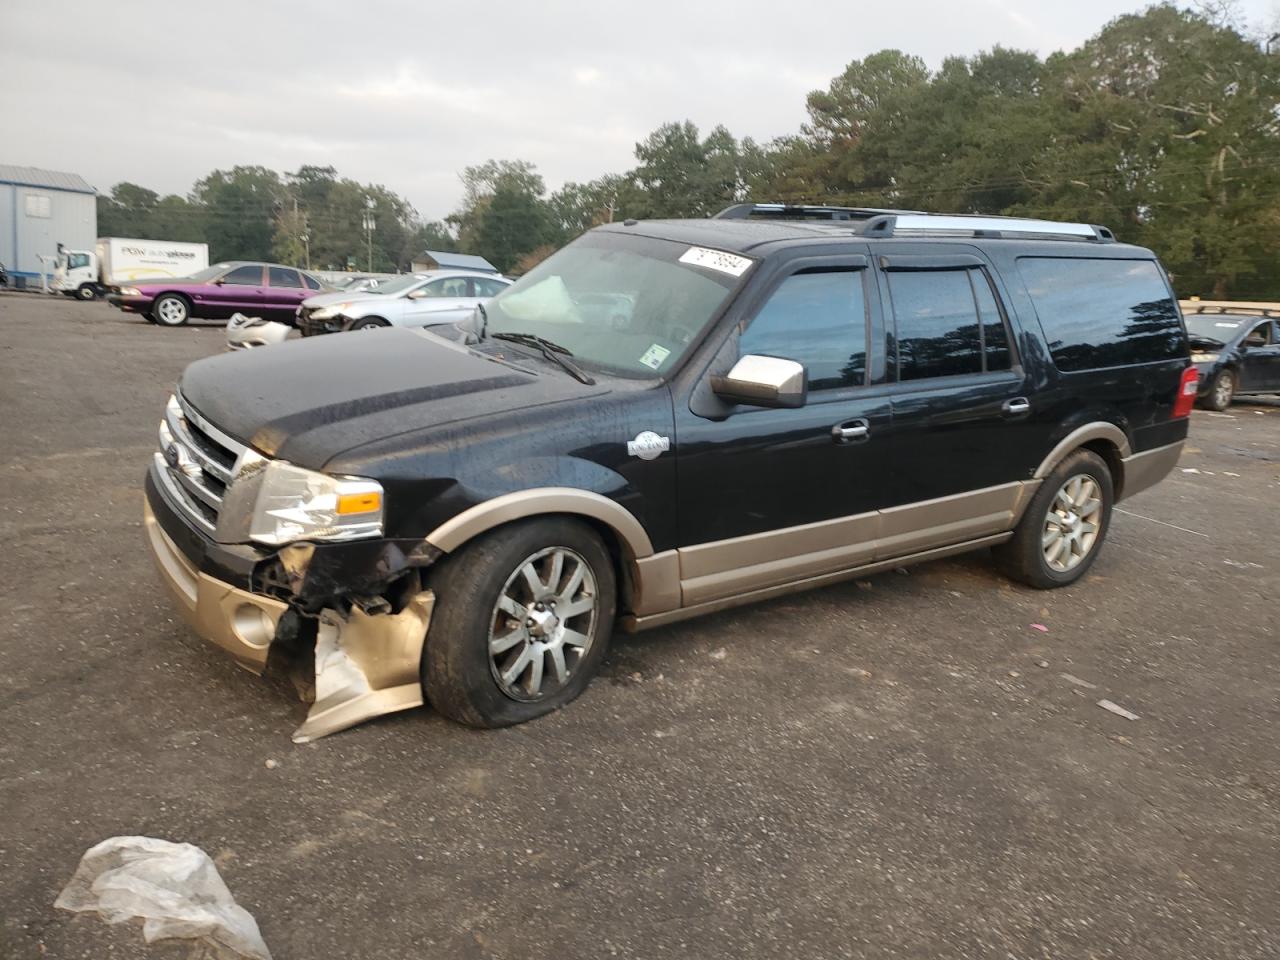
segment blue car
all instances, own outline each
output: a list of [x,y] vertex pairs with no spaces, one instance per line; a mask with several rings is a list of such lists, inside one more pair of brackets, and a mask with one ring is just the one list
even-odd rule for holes
[[1274,393],[1280,393],[1280,304],[1266,304],[1200,301],[1183,301],[1181,305],[1187,327],[1193,362],[1200,373],[1198,400],[1201,406],[1218,411],[1225,410],[1235,397]]

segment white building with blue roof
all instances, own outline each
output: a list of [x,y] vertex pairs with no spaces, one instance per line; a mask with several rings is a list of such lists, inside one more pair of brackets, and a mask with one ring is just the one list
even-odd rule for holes
[[59,243],[74,249],[93,250],[97,237],[96,190],[77,174],[20,166],[0,164],[0,259],[17,285],[38,286],[41,273],[52,273],[52,262],[43,263],[40,256],[55,257]]

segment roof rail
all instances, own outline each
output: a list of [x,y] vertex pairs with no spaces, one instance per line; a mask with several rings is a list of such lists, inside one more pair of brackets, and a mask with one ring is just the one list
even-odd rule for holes
[[906,212],[887,214],[870,219],[862,226],[861,235],[880,238],[912,236],[1033,239],[1087,241],[1103,243],[1115,243],[1115,235],[1106,227],[1087,224],[1007,217],[968,215],[946,215]]
[[878,208],[845,207],[841,206],[746,202],[730,206],[714,215],[713,219],[768,219],[824,221],[865,221],[882,215],[915,212]]
[[1206,301],[1194,298],[1179,300],[1181,309],[1184,314],[1216,314],[1249,315],[1270,318],[1280,318],[1280,303],[1235,301]]

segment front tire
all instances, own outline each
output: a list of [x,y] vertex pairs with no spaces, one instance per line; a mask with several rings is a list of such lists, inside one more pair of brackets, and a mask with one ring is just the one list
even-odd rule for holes
[[1108,529],[1114,498],[1113,480],[1109,468],[1100,456],[1087,449],[1079,449],[1067,457],[1045,478],[1018,525],[1012,540],[995,548],[996,561],[1009,577],[1040,589],[1050,589],[1066,586],[1079,580],[1094,563]]
[[468,544],[434,570],[429,584],[437,596],[422,664],[422,679],[427,699],[442,714],[471,727],[494,728],[525,722],[564,706],[584,691],[606,655],[616,609],[616,580],[612,557],[593,529],[573,518],[550,517],[517,522],[500,528]]
[[378,317],[370,317],[354,321],[348,328],[351,331],[372,330],[390,327],[390,324],[385,320]]
[[1214,377],[1209,390],[1202,402],[1203,406],[1218,412],[1226,410],[1231,404],[1236,387],[1236,380],[1234,371],[1230,369],[1222,369]]
[[90,301],[95,300],[98,296],[98,290],[96,286],[90,283],[82,283],[77,290],[77,298],[83,301]]
[[180,326],[186,324],[190,318],[190,306],[186,299],[176,294],[165,294],[158,298],[154,303],[150,312],[152,320],[160,325],[170,327]]

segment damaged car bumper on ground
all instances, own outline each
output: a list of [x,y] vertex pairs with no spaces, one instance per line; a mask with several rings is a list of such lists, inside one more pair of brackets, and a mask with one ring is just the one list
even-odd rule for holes
[[427,557],[410,557],[397,540],[369,540],[319,545],[304,543],[271,550],[243,544],[220,544],[187,519],[192,504],[161,456],[157,455],[146,477],[145,530],[160,576],[185,619],[199,635],[223,649],[248,671],[262,675],[272,658],[298,663],[309,658],[314,664],[314,701],[303,724],[293,733],[294,742],[305,742],[349,727],[373,717],[423,705],[419,663],[435,599],[430,590],[422,589],[417,569]]

